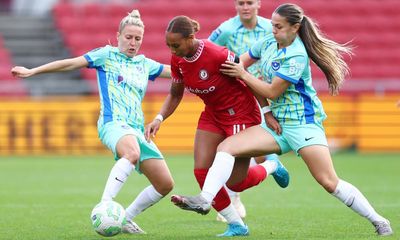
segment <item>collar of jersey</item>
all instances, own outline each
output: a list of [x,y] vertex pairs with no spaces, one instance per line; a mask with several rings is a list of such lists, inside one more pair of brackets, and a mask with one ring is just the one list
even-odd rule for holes
[[185,60],[189,62],[193,62],[197,60],[200,56],[204,48],[204,42],[201,40],[199,40],[199,46],[196,51],[196,52],[192,57],[188,58],[184,57]]

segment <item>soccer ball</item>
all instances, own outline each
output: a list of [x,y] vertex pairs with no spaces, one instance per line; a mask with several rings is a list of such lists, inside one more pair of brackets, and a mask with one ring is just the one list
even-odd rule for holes
[[103,236],[107,236],[107,237],[116,235],[120,233],[124,224],[126,224],[125,210],[120,204],[114,201],[103,201],[96,205],[92,211],[91,216],[92,225],[95,231],[99,234]]

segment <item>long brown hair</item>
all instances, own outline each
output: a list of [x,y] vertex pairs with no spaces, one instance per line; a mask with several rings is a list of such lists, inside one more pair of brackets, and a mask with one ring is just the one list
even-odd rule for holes
[[311,18],[306,16],[302,8],[294,4],[281,4],[274,12],[285,18],[292,25],[299,23],[300,25],[298,34],[302,41],[306,49],[308,55],[311,59],[323,72],[327,79],[329,87],[330,93],[334,95],[338,94],[340,87],[344,80],[345,76],[349,74],[349,69],[347,64],[343,58],[343,53],[352,55],[352,48],[348,43],[340,44],[327,38],[322,34],[317,25]]

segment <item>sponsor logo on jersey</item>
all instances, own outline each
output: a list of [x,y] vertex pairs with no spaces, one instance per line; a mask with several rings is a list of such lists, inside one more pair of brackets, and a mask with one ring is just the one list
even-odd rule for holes
[[131,128],[127,125],[121,125],[120,127],[126,130],[129,130]]
[[273,70],[276,71],[280,68],[280,63],[275,61],[274,60],[271,64]]
[[196,88],[194,89],[190,87],[186,87],[187,90],[192,93],[197,94],[207,94],[214,91],[216,88],[215,86],[211,86],[207,89],[200,89]]
[[122,81],[123,82],[124,79],[123,76],[119,75],[118,78],[118,83],[119,85]]
[[228,60],[230,62],[235,62],[235,54],[230,51],[228,51],[227,61]]
[[207,80],[209,77],[209,75],[207,71],[203,69],[201,69],[199,73],[199,76],[201,80]]

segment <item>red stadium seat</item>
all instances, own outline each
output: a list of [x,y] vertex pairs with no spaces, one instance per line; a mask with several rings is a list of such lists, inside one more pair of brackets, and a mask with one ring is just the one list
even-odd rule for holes
[[[75,6],[71,4],[59,3],[53,11],[57,25],[63,33],[67,44],[75,54],[81,55],[94,48],[107,44],[109,39],[116,46],[116,34],[120,20],[134,9],[139,9],[145,25],[144,41],[140,53],[163,63],[169,63],[171,54],[165,43],[165,31],[169,22],[174,16],[184,14],[200,22],[200,31],[197,35],[198,38],[207,38],[216,27],[236,14],[232,3],[225,0],[205,0],[200,2],[183,0],[141,0],[129,5],[111,4],[106,5],[96,4],[86,4]],[[306,15],[312,17],[319,24],[322,31],[330,38],[340,43],[351,41],[355,54],[352,59],[345,58],[350,66],[353,79],[391,79],[400,77],[400,63],[398,47],[398,33],[400,29],[400,15],[398,11],[400,7],[400,1],[396,0],[373,1],[369,0],[358,0],[357,2],[345,0],[328,1],[324,0],[292,0],[291,2],[298,4],[305,10]],[[287,2],[283,0],[261,2],[260,16],[270,18],[273,11],[278,5]],[[313,79],[326,79],[322,72],[313,67]],[[88,74],[85,70],[83,75],[93,77],[93,73]]]

